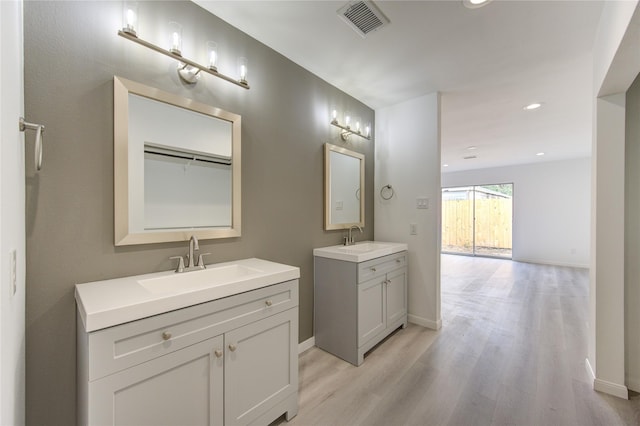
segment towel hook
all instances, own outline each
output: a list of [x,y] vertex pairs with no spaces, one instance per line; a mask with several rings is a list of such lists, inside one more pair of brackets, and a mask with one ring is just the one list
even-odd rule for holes
[[25,130],[36,130],[35,149],[35,162],[36,170],[40,171],[42,167],[42,143],[43,139],[42,134],[44,131],[45,126],[43,125],[30,123],[26,122],[24,118],[20,116],[19,121],[19,129],[21,132],[25,132]]

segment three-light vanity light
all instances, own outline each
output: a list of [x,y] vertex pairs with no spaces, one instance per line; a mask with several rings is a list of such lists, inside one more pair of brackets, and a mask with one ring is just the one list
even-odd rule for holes
[[137,3],[133,2],[125,2],[123,9],[123,25],[122,29],[118,31],[118,35],[139,44],[179,61],[177,71],[181,79],[190,84],[195,84],[199,79],[201,72],[207,73],[246,89],[250,89],[247,79],[247,59],[243,57],[238,59],[238,73],[239,77],[237,79],[218,72],[217,66],[218,56],[217,44],[211,40],[206,42],[207,65],[202,65],[194,61],[184,57],[182,53],[182,26],[176,22],[169,22],[170,37],[167,44],[170,48],[166,49],[154,44],[140,38],[137,33],[138,11]]
[[351,119],[350,115],[346,114],[344,118],[345,124],[343,125],[338,122],[337,115],[337,110],[333,108],[332,113],[332,119],[330,124],[339,128],[342,129],[340,133],[341,138],[343,141],[347,141],[351,135],[356,135],[361,137],[367,140],[371,140],[371,130],[370,125],[366,125],[364,129],[365,130],[361,129],[361,123],[359,119],[355,119],[355,124],[353,128],[351,126]]

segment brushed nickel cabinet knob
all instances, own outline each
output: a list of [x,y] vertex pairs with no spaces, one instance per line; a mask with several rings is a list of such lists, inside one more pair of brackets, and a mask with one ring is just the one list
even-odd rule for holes
[[162,333],[162,337],[165,341],[170,339],[172,336],[173,335],[169,332],[166,331]]
[[234,352],[237,348],[238,347],[234,344],[231,344],[228,346],[230,351]]
[[223,351],[221,350],[215,350],[214,353],[217,358],[221,358],[223,355]]

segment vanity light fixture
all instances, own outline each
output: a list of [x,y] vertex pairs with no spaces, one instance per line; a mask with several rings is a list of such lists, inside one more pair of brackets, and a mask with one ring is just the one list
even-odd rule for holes
[[340,133],[341,138],[343,141],[347,141],[351,135],[356,135],[361,137],[367,140],[371,140],[371,128],[369,124],[366,125],[363,132],[361,128],[361,124],[360,119],[356,119],[355,127],[353,130],[351,127],[351,118],[349,114],[345,115],[345,125],[341,125],[338,121],[337,116],[337,110],[333,108],[332,113],[332,119],[330,124],[339,128],[343,130]]
[[118,31],[118,35],[178,61],[178,73],[181,79],[190,84],[195,84],[199,79],[201,72],[207,73],[246,89],[250,88],[246,78],[247,74],[247,62],[246,58],[240,58],[239,63],[239,80],[221,73],[217,69],[218,52],[217,51],[217,44],[213,42],[207,42],[207,55],[208,65],[206,66],[200,64],[187,58],[182,55],[182,27],[177,22],[170,22],[170,35],[168,43],[169,47],[168,50],[145,40],[138,36],[136,28],[138,20],[138,16],[137,3],[130,2],[125,2],[123,13],[123,25],[122,29]]

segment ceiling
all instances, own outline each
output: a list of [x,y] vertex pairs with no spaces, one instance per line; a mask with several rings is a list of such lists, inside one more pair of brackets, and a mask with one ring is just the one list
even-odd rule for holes
[[[425,94],[439,91],[442,95],[442,163],[446,172],[589,156],[591,148],[592,64],[591,52],[603,5],[603,1],[492,1],[482,8],[468,9],[461,0],[419,1],[378,0],[374,2],[392,23],[362,38],[335,13],[348,1],[229,1],[193,0],[199,5],[335,86],[376,110]],[[543,107],[526,112],[522,107],[533,102],[542,102]]]

